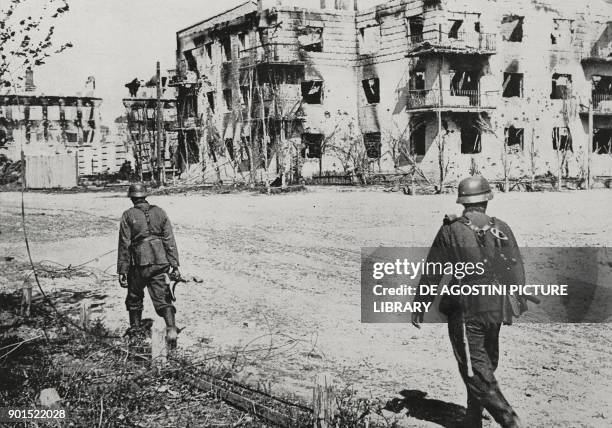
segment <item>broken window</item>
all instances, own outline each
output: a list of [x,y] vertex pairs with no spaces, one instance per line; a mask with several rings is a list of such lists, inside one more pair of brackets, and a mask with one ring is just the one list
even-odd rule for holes
[[75,131],[66,131],[66,141],[70,143],[74,143],[78,142],[78,133]]
[[249,48],[248,39],[248,34],[246,33],[240,33],[238,34],[239,46],[239,57],[243,57],[248,53],[244,52]]
[[593,153],[598,154],[612,154],[612,128],[595,128],[593,134]]
[[205,51],[207,58],[210,63],[212,63],[213,58],[212,57],[212,49],[213,43],[211,42],[205,44]]
[[323,81],[305,81],[301,83],[301,91],[302,97],[305,103],[310,104],[322,104],[323,86]]
[[381,156],[381,132],[374,132],[372,133],[364,133],[364,143],[366,150],[367,157],[371,159],[379,159]]
[[554,45],[568,45],[572,43],[574,38],[574,21],[567,19],[553,19],[553,29],[551,33],[551,43]]
[[408,18],[407,22],[408,22],[409,35],[411,43],[419,43],[423,42],[423,30],[424,26],[423,21],[423,17],[419,15],[417,16],[413,16]]
[[503,17],[501,24],[502,39],[505,41],[514,42],[522,42],[523,36],[523,27],[524,17],[515,15],[508,15]]
[[298,41],[299,45],[304,51],[313,52],[323,52],[323,27],[307,26],[299,30],[298,35]]
[[477,91],[479,82],[478,81],[478,72],[474,71],[460,70],[450,70],[449,74],[451,78],[450,83],[451,94],[460,94],[464,91]]
[[248,104],[249,100],[250,88],[249,86],[240,86],[241,100],[242,103],[244,104]]
[[232,60],[231,43],[231,39],[228,37],[221,40],[221,46],[222,48],[224,61],[228,62]]
[[7,133],[6,129],[2,128],[0,128],[0,147],[4,147],[8,141]]
[[465,126],[467,127],[462,127],[460,132],[461,136],[461,154],[476,154],[481,152],[481,133],[479,129],[473,126]]
[[223,91],[223,95],[225,106],[227,111],[231,111],[233,106],[232,94],[232,90],[230,89],[224,89]]
[[460,29],[463,23],[463,20],[449,20],[451,25],[448,34],[448,38],[451,39],[459,39],[460,33]]
[[372,54],[378,52],[380,45],[381,35],[380,26],[374,26],[370,27],[360,28],[360,54]]
[[190,51],[186,51],[183,53],[184,55],[187,67],[187,70],[192,71],[197,71],[197,63],[193,54],[193,51],[189,50]]
[[234,157],[234,146],[233,139],[229,138],[230,139],[225,139],[225,145],[227,153],[230,159],[232,160],[236,159]]
[[563,74],[555,73],[552,77],[552,91],[550,97],[552,99],[569,99],[571,94],[572,75],[568,74]]
[[524,146],[524,128],[518,128],[511,126],[504,129],[505,142],[506,148],[506,153],[514,153],[522,151]]
[[425,72],[423,71],[415,71],[410,75],[409,80],[409,89],[412,90],[424,90],[425,88]]
[[216,112],[215,111],[215,95],[214,91],[210,91],[206,93],[206,97],[207,99],[208,105],[212,113]]
[[379,78],[371,78],[362,80],[362,84],[364,91],[365,96],[369,104],[376,104],[380,102],[380,97]]
[[612,76],[593,75],[591,80],[592,84],[592,96],[593,108],[598,109],[610,110],[612,107]]
[[504,75],[504,80],[502,89],[503,91],[503,97],[523,97],[523,73],[509,73],[505,72]]
[[421,125],[412,130],[410,137],[410,151],[412,155],[423,156],[426,154],[426,125]]
[[89,143],[93,142],[95,131],[90,129],[90,130],[85,129],[84,131],[83,129],[83,142],[85,143]]
[[301,156],[308,158],[321,158],[322,152],[322,146],[324,135],[320,134],[304,133],[302,136],[302,141],[303,147],[301,151]]
[[553,130],[552,142],[553,144],[553,149],[564,152],[565,151],[573,151],[571,134],[568,127],[554,127]]

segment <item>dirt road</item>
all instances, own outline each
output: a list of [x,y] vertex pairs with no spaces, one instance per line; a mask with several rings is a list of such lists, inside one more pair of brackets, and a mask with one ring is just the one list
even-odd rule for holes
[[[184,273],[204,278],[204,283],[190,283],[179,290],[177,323],[185,328],[180,337],[182,347],[203,355],[236,355],[243,380],[268,384],[273,393],[293,392],[308,400],[313,377],[319,372],[330,372],[359,391],[359,395],[389,400],[403,390],[422,390],[441,411],[452,409],[452,403],[465,405],[465,394],[443,324],[425,325],[420,332],[408,325],[368,325],[360,323],[360,248],[364,246],[429,246],[444,214],[458,212],[453,196],[409,196],[370,190],[311,188],[308,193],[273,196],[242,194],[205,196],[197,195],[162,196],[149,198],[167,211],[174,224]],[[608,324],[523,324],[502,329],[499,377],[504,393],[530,427],[603,427],[612,425],[612,331]],[[76,265],[115,249],[118,219],[130,201],[120,195],[107,193],[58,195],[30,193],[26,194],[27,224],[34,259]],[[513,226],[521,246],[611,246],[612,240],[609,224],[609,191],[497,194],[490,211]],[[99,280],[44,279],[47,288],[97,289],[107,295],[101,313],[107,325],[117,329],[127,327],[123,290],[100,270],[114,273],[115,252],[87,264],[99,269]],[[0,193],[0,255],[26,260],[20,221],[20,193]],[[402,416],[408,426],[428,427],[441,425],[412,417]],[[145,316],[155,316],[147,300]],[[0,286],[15,286],[6,280]]]

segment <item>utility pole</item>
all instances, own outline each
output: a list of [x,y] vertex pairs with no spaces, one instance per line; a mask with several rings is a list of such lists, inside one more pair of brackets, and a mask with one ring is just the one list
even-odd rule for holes
[[163,142],[162,131],[162,111],[161,98],[162,94],[161,85],[161,80],[160,63],[158,60],[156,70],[156,85],[157,89],[156,116],[156,148],[157,166],[158,184],[162,187],[165,183],[165,177],[163,153],[162,146]]
[[591,190],[591,159],[593,148],[593,103],[592,98],[589,102],[588,119],[588,138],[586,150],[587,150],[587,190]]

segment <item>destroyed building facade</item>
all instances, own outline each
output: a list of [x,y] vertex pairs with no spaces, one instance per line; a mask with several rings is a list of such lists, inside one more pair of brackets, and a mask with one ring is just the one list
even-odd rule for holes
[[354,0],[321,0],[311,1],[261,0],[244,4],[177,32],[177,66],[179,147],[191,162],[203,162],[208,179],[274,176],[280,172],[290,180],[334,173],[371,174],[418,170],[431,181],[452,181],[476,171],[490,178],[519,178],[547,175],[579,178],[612,175],[612,8],[602,0],[588,3],[529,0],[515,1],[393,0],[370,6]]
[[[129,97],[123,98],[122,102],[126,110],[125,120],[118,118],[116,123],[130,150],[130,154],[134,161],[133,170],[138,176],[150,179],[156,165],[157,151],[157,137],[156,121],[158,109],[157,90],[157,77],[153,76],[146,82],[135,78],[124,86],[128,89]],[[160,105],[162,127],[161,140],[161,153],[163,157],[164,167],[167,172],[186,169],[187,164],[177,151],[177,118],[176,89],[169,83],[175,74],[173,69],[168,74],[161,77],[160,90],[161,90]]]
[[92,76],[88,82],[85,93],[70,95],[45,95],[36,90],[33,70],[27,69],[23,87],[19,88],[11,86],[4,88],[0,95],[0,152],[13,161],[21,159],[22,151],[25,156],[36,155],[75,154],[78,158],[78,175],[88,175],[116,169],[115,155],[115,144],[105,142],[109,129],[101,125],[100,106],[103,100],[94,96],[95,81]]

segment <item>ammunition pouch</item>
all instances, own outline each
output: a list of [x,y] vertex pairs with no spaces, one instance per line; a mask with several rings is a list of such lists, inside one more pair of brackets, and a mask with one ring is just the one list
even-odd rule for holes
[[153,235],[147,237],[132,245],[131,249],[132,263],[135,266],[162,265],[170,264],[169,263],[163,243],[162,239],[158,236]]

